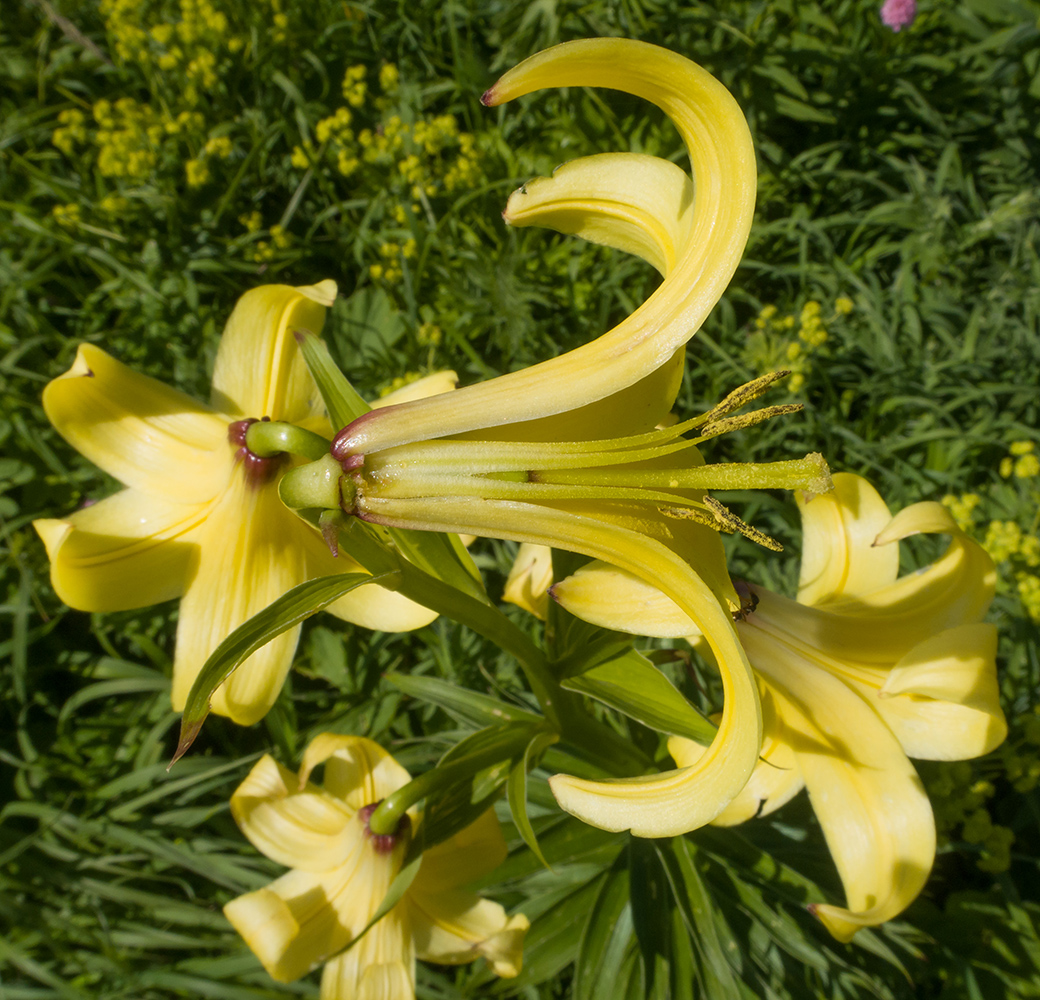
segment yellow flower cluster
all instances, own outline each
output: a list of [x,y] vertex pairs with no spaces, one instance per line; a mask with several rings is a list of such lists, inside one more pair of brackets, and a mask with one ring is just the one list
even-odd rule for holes
[[88,136],[86,126],[86,115],[77,109],[68,109],[61,112],[58,117],[59,127],[52,133],[52,141],[55,146],[67,155],[72,155],[77,144],[85,143]]
[[384,242],[379,247],[379,254],[384,262],[371,265],[369,269],[370,276],[375,280],[381,280],[389,284],[393,284],[401,280],[403,276],[403,269],[401,261],[413,259],[417,252],[417,244],[414,238],[409,238],[402,245],[395,242]]
[[127,97],[116,101],[100,100],[95,103],[93,113],[98,127],[93,138],[98,149],[97,168],[102,176],[138,180],[149,176],[155,169],[161,144],[168,130],[161,117],[151,106]]
[[52,213],[56,222],[60,225],[66,228],[73,228],[78,225],[81,220],[80,208],[78,204],[72,203],[61,205],[61,204],[53,206]]
[[1018,479],[1029,479],[1040,475],[1040,458],[1036,455],[1034,441],[1016,441],[1010,445],[1010,455],[1002,459],[999,469],[1000,475],[1005,479],[1013,476]]
[[[821,302],[814,300],[807,301],[798,314],[778,315],[778,308],[771,303],[764,306],[755,320],[755,331],[748,339],[745,355],[750,365],[756,370],[764,371],[772,369],[785,368],[793,372],[787,383],[790,392],[795,393],[801,389],[812,366],[811,355],[826,344],[829,338],[827,325],[848,315],[855,307],[850,297],[842,296],[835,300],[831,316],[825,322]],[[797,328],[797,339],[791,339],[790,332]]]
[[948,494],[943,497],[941,503],[948,509],[961,530],[970,533],[974,523],[974,512],[981,502],[981,497],[974,493],[967,493],[959,496],[952,494]]
[[[478,183],[482,175],[479,152],[473,135],[461,132],[452,114],[425,118],[401,103],[400,73],[396,66],[387,62],[379,70],[379,95],[370,101],[365,66],[348,67],[342,85],[345,104],[315,125],[314,142],[306,141],[292,149],[291,164],[300,171],[318,166],[327,157],[343,177],[350,177],[367,167],[375,168],[355,183],[370,181],[372,194],[389,198],[394,203],[388,208],[399,225],[405,225],[409,206],[413,214],[420,213],[422,200]],[[394,269],[382,263],[373,265],[389,281]],[[358,130],[354,115],[364,114],[367,123]]]
[[380,398],[387,396],[425,377],[422,372],[406,372],[404,375],[396,377],[379,391]]
[[242,50],[245,39],[231,35],[228,17],[208,0],[179,0],[179,20],[173,22],[148,23],[155,16],[141,0],[101,0],[100,9],[117,56],[122,61],[176,76],[178,99],[190,106],[198,104],[201,94],[217,86],[220,78],[221,55]]
[[941,764],[936,775],[927,783],[935,815],[940,843],[948,843],[960,828],[961,839],[981,847],[976,864],[981,870],[991,873],[1006,871],[1010,864],[1010,848],[1015,838],[1011,830],[993,822],[985,803],[995,794],[994,785],[988,780],[976,778],[970,761],[956,761]]
[[[276,251],[286,249],[292,244],[292,236],[281,225],[275,224],[269,230],[269,240],[261,240],[251,245],[247,253],[248,258],[259,263],[264,263],[273,260],[276,255]],[[248,234],[255,234],[260,232],[263,227],[263,220],[260,212],[255,209],[252,213],[240,215],[238,222],[243,225]]]

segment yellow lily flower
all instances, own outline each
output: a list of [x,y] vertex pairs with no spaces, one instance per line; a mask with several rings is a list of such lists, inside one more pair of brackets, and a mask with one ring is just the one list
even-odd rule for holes
[[[325,962],[320,995],[323,1000],[408,1000],[415,997],[415,958],[445,964],[463,964],[484,956],[498,976],[512,977],[520,973],[523,937],[530,924],[521,913],[508,918],[501,906],[462,887],[493,870],[506,858],[506,846],[492,809],[467,828],[423,853],[419,871],[401,899],[359,941],[355,941],[375,916],[406,854],[413,817],[404,816],[397,835],[374,836],[366,824],[376,804],[410,781],[408,772],[374,742],[360,737],[321,734],[307,747],[298,776],[265,755],[231,797],[231,811],[246,837],[266,856],[293,869],[266,887],[233,899],[223,912],[276,981],[289,983]],[[308,782],[311,771],[324,763],[323,788]]]
[[[312,577],[361,569],[348,555],[333,559],[316,533],[280,504],[275,483],[288,458],[260,459],[244,446],[245,420],[260,418],[288,421],[330,437],[331,430],[293,336],[294,329],[320,330],[338,289],[332,280],[306,287],[266,285],[245,293],[232,312],[219,345],[209,406],[135,372],[91,344],[81,344],[72,368],[46,386],[42,399],[47,416],[64,439],[128,488],[64,518],[33,522],[48,551],[54,590],[66,604],[82,610],[100,612],[133,609],[181,597],[171,696],[174,709],[181,711],[196,676],[210,653],[234,629],[292,587]],[[214,694],[212,709],[244,725],[259,721],[274,703],[290,666],[300,631],[295,627],[255,653]],[[372,628],[398,632],[427,624],[435,614],[373,584],[358,589],[328,608],[342,618]],[[434,377],[406,388],[409,393],[452,389],[454,381]],[[389,396],[379,404],[392,406],[398,399]]]
[[[893,517],[876,491],[858,475],[837,474],[831,495],[799,498],[805,544],[797,602],[753,584],[746,585],[754,608],[735,626],[762,688],[765,723],[761,759],[746,787],[713,822],[729,826],[775,810],[806,786],[847,894],[848,908],[821,904],[813,910],[836,938],[848,941],[858,929],[896,917],[922,890],[935,857],[935,826],[931,806],[908,756],[936,760],[968,759],[992,751],[1007,735],[995,672],[996,627],[981,621],[993,597],[996,571],[987,553],[961,531],[943,506],[930,502],[915,504]],[[596,622],[615,601],[625,603],[628,630],[645,634],[648,621],[659,635],[691,635],[694,623],[665,595],[609,567],[590,565],[553,588],[553,595],[573,613]],[[898,540],[917,533],[946,533],[952,537],[946,553],[927,568],[900,578]],[[668,748],[680,765],[700,760],[703,747],[674,736]]]
[[728,609],[738,607],[716,531],[727,515],[704,494],[707,489],[791,485],[827,490],[826,466],[816,459],[767,467],[710,467],[681,435],[690,425],[654,431],[672,407],[681,379],[684,347],[722,293],[739,261],[751,223],[755,190],[755,157],[745,119],[729,93],[705,71],[676,53],[624,38],[567,42],[534,56],[507,73],[483,98],[491,106],[548,86],[602,86],[634,93],[660,106],[673,119],[689,150],[694,178],[662,158],[624,154],[597,155],[565,165],[551,178],[533,181],[511,197],[504,216],[512,225],[545,224],[639,254],[665,274],[661,286],[635,313],[591,344],[536,366],[456,391],[449,400],[428,399],[365,415],[340,432],[332,445],[356,491],[350,512],[370,522],[421,530],[458,532],[558,547],[608,560],[664,588],[699,625],[719,663],[726,702],[717,738],[702,761],[685,768],[621,782],[594,782],[557,774],[551,786],[562,807],[595,826],[661,837],[692,829],[712,819],[747,782],[760,746],[760,711],[753,676],[735,633]]

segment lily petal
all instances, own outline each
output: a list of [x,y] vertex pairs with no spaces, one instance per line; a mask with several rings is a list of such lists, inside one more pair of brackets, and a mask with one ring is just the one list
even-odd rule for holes
[[347,951],[331,960],[325,967],[321,983],[321,1000],[413,1000],[415,988],[415,949],[403,907],[398,906],[388,914],[357,943]]
[[[769,815],[790,801],[805,785],[795,754],[785,736],[783,721],[776,708],[773,694],[767,686],[762,696],[764,738],[759,761],[747,784],[725,809],[711,822],[716,826],[734,826],[756,817]],[[680,766],[688,766],[696,762],[705,751],[702,745],[682,737],[673,736],[668,739],[668,751]]]
[[802,521],[803,551],[797,600],[803,605],[821,605],[836,597],[862,595],[893,583],[898,575],[898,547],[874,544],[875,537],[892,521],[889,509],[875,489],[862,477],[845,473],[832,475],[834,489],[831,493],[811,496],[795,493]]
[[[831,651],[832,655],[868,664],[890,664],[902,658],[914,646],[940,631],[982,618],[992,600],[996,576],[992,560],[980,546],[936,515],[947,513],[939,504],[921,504],[905,509],[894,521],[896,538],[904,529],[927,530],[914,525],[935,525],[954,533],[944,555],[926,568],[866,594],[831,599],[821,607],[809,607],[765,591],[756,614],[761,621],[773,623],[810,646]],[[880,536],[883,544],[894,540],[891,527]]]
[[452,370],[442,370],[416,380],[375,400],[369,404],[372,409],[377,409],[419,399],[423,399],[452,391],[458,386],[458,375]]
[[560,166],[550,178],[536,178],[512,194],[502,215],[510,226],[541,226],[631,253],[647,261],[664,276],[673,270],[685,249],[692,222],[694,194],[691,178],[678,166],[659,157],[630,153],[606,153],[576,159]]
[[301,766],[300,779],[301,786],[306,782],[312,770],[320,764],[325,764],[323,788],[355,811],[385,798],[410,781],[410,775],[394,758],[373,741],[362,737],[322,733],[307,746]]
[[360,838],[358,851],[341,866],[325,874],[292,870],[262,889],[234,899],[224,907],[225,915],[274,979],[280,982],[291,982],[342,950],[363,929],[385,895],[396,869],[389,856],[379,858]]
[[589,824],[611,831],[631,830],[635,836],[655,837],[682,834],[710,822],[744,786],[754,767],[761,744],[761,715],[756,685],[730,618],[707,583],[683,560],[662,543],[609,522],[561,510],[516,502],[489,505],[479,499],[446,497],[403,501],[374,499],[369,506],[382,523],[398,527],[474,534],[564,548],[610,562],[654,582],[694,621],[709,643],[720,669],[725,702],[717,736],[700,762],[690,767],[652,776],[596,782],[557,773],[549,782],[561,807]]
[[251,290],[239,299],[227,323],[220,344],[213,374],[212,405],[221,412],[233,416],[258,418],[264,416],[295,423],[303,423],[323,412],[319,395],[296,344],[294,330],[304,330],[318,334],[324,323],[326,309],[332,305],[338,292],[334,281],[325,280],[316,285],[296,288],[284,285],[265,285]]
[[[324,609],[344,620],[369,629],[390,632],[412,631],[430,624],[438,614],[397,593],[375,584],[360,586]],[[315,532],[304,531],[298,540],[305,553],[307,578],[315,578],[340,573],[365,572],[363,567],[342,550],[335,559]]]
[[[421,868],[412,884],[411,890],[434,896],[441,892],[462,887],[493,872],[507,858],[507,847],[493,809],[489,809],[476,820],[457,834],[424,852]],[[459,857],[466,857],[465,865],[459,865]]]
[[507,579],[503,594],[503,600],[518,606],[544,621],[547,615],[549,590],[553,577],[551,548],[524,542],[520,546]]
[[44,387],[43,404],[48,418],[65,440],[85,457],[124,484],[168,501],[194,504],[208,502],[226,486],[232,471],[233,452],[227,441],[227,421],[203,405],[156,380],[138,374],[92,344],[80,344],[73,367]]
[[130,489],[118,493],[63,519],[42,519],[32,522],[45,545],[51,565],[51,581],[58,596],[71,607],[92,612],[127,610],[157,603],[181,596],[193,574],[198,557],[198,539],[209,506],[174,503]]
[[[200,531],[198,568],[185,593],[180,607],[171,698],[175,710],[182,711],[192,685],[208,656],[230,632],[306,578],[304,555],[298,542],[307,528],[282,506],[274,490],[250,488],[243,474],[237,472],[231,485],[211,511]],[[245,726],[258,722],[276,701],[290,666],[299,635],[299,627],[288,630],[251,655],[213,695],[211,709]]]
[[436,397],[362,417],[343,444],[352,452],[367,453],[408,442],[542,417],[574,409],[634,385],[670,359],[694,334],[725,289],[739,261],[750,228],[755,192],[755,154],[744,117],[729,92],[706,72],[681,56],[645,43],[624,39],[589,39],[564,43],[534,56],[508,72],[484,97],[487,104],[498,104],[548,86],[601,86],[630,92],[658,104],[673,119],[690,152],[695,189],[692,227],[686,253],[656,292],[635,313],[593,343],[541,364],[457,391],[449,399]]
[[698,631],[692,619],[656,587],[637,576],[600,561],[593,561],[552,587],[552,597],[570,613],[597,626],[638,635],[675,638],[688,636]]
[[814,912],[838,940],[848,941],[860,927],[878,924],[899,914],[921,892],[935,857],[935,826],[930,803],[918,777],[900,745],[872,707],[840,679],[806,661],[794,650],[756,627],[741,625],[740,637],[757,670],[773,688],[809,794],[846,892],[848,907],[817,905]]
[[974,623],[955,627],[928,639],[912,649],[889,673],[878,694],[877,710],[896,735],[908,755],[919,759],[958,760],[984,755],[999,745],[1006,738],[1007,724],[1000,704],[995,665],[997,645],[996,627],[988,623]]
[[523,939],[530,923],[522,914],[510,919],[499,904],[462,890],[449,890],[437,895],[423,895],[413,892],[408,895],[408,908],[412,922],[417,957],[441,964],[465,964],[482,955],[489,959],[497,975],[507,977],[518,976],[521,967]]

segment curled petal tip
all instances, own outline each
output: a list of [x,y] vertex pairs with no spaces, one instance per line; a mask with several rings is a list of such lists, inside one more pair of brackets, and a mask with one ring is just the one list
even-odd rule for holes
[[495,90],[495,86],[492,86],[481,95],[480,102],[486,107],[493,107],[498,103],[496,99]]

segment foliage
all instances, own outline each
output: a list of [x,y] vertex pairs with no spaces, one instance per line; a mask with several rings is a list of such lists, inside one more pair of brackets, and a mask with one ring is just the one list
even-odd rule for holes
[[[443,366],[468,382],[527,364],[590,339],[642,301],[657,280],[634,259],[535,230],[505,230],[498,217],[510,189],[576,155],[620,147],[678,157],[679,138],[640,102],[599,91],[556,92],[492,113],[478,103],[498,72],[539,48],[573,36],[625,34],[666,45],[699,61],[732,89],[750,119],[760,157],[759,208],[750,246],[731,289],[692,344],[681,410],[695,412],[779,360],[795,368],[790,397],[807,401],[805,415],[718,440],[713,460],[765,460],[821,450],[834,467],[867,474],[893,506],[942,497],[1002,564],[996,609],[1010,741],[987,760],[923,767],[945,842],[926,895],[901,921],[845,946],[833,943],[804,909],[838,886],[810,810],[796,800],[768,821],[648,843],[589,829],[559,813],[538,768],[527,777],[527,815],[510,828],[512,855],[494,878],[495,893],[533,918],[521,980],[495,984],[479,967],[421,972],[420,997],[457,997],[505,991],[527,996],[1030,997],[1040,989],[1037,943],[1038,747],[1037,479],[1040,289],[1037,162],[1040,133],[1039,4],[1031,0],[925,2],[913,27],[893,36],[868,2],[605,0],[386,5],[282,0],[21,0],[6,7],[0,33],[0,508],[6,617],[0,829],[0,992],[14,999],[316,996],[315,981],[275,985],[229,928],[218,907],[277,873],[235,830],[226,802],[259,753],[270,747],[288,767],[318,731],[361,733],[380,742],[417,773],[483,724],[488,704],[452,702],[443,681],[481,690],[511,711],[532,707],[516,664],[491,643],[442,619],[414,635],[377,635],[319,618],[307,630],[292,681],[263,728],[210,719],[191,754],[166,772],[177,734],[167,695],[175,610],[90,616],[64,608],[50,590],[44,553],[29,524],[114,489],[47,427],[38,395],[86,340],[201,397],[223,320],[246,286],[335,278],[343,292],[326,329],[332,352],[370,397]],[[743,517],[797,549],[793,504],[762,495],[736,505]],[[678,657],[664,667],[689,700],[711,710],[711,685]],[[512,551],[497,542],[475,552],[497,598]],[[797,559],[782,556],[754,575],[790,593]],[[612,715],[652,758],[660,748],[655,731]],[[737,573],[759,555],[740,539],[731,546]],[[535,834],[552,876],[528,846]]]

